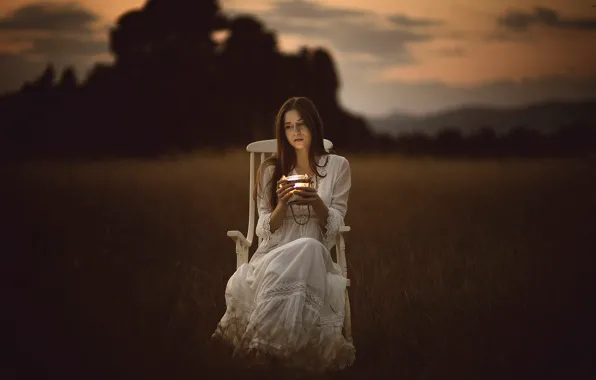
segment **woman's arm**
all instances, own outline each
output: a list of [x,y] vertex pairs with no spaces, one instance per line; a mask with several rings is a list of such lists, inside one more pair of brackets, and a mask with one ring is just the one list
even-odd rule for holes
[[328,249],[331,249],[335,244],[338,233],[341,226],[345,225],[344,220],[347,213],[349,196],[351,188],[351,173],[349,161],[342,157],[341,161],[337,170],[336,177],[333,186],[331,201],[326,216],[323,220],[326,225],[325,229],[322,230],[325,240],[325,244]]
[[257,236],[264,238],[269,238],[282,226],[288,206],[287,202],[291,195],[293,189],[287,181],[280,180],[277,184],[276,195],[278,198],[277,207],[273,210],[271,209],[270,192],[273,185],[272,177],[274,170],[274,166],[270,165],[261,174],[260,182],[263,195],[259,197],[257,203],[259,218],[257,222],[256,231]]
[[310,204],[319,218],[318,222],[327,240],[332,241],[337,234],[347,212],[347,204],[351,187],[351,174],[349,162],[344,157],[339,165],[335,182],[333,186],[333,192],[329,208],[318,195],[314,188],[304,188],[299,190],[299,194],[304,198],[299,204]]
[[283,222],[288,207],[287,204],[286,204],[282,202],[278,202],[277,206],[273,212],[272,211],[270,222],[270,227],[271,233],[275,232],[276,230],[280,228]]
[[326,234],[326,228],[327,222],[329,215],[329,211],[327,207],[323,201],[320,197],[316,197],[318,198],[312,203],[312,206],[315,212],[318,217],[318,222],[322,230],[323,234]]

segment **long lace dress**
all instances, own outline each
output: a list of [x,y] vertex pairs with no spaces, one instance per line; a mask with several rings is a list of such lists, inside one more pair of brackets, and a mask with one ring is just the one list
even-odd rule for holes
[[[274,169],[272,165],[264,169],[260,180],[260,192],[257,198],[258,218],[256,233],[263,241],[248,263],[240,266],[228,281],[225,293],[227,309],[216,329],[214,337],[229,343],[235,348],[235,354],[264,353],[287,365],[314,370],[337,370],[353,364],[355,354],[354,346],[343,337],[342,330],[344,321],[346,281],[339,266],[331,258],[330,251],[335,244],[337,233],[344,223],[351,184],[350,164],[343,156],[329,154],[319,158],[319,165],[326,165],[318,170],[322,177],[316,177],[315,184],[318,194],[329,210],[325,234],[321,228],[312,207],[310,220],[304,225],[296,223],[289,208],[281,227],[272,233],[270,229],[271,208],[269,200],[270,186],[275,186],[276,180],[270,182]],[[299,223],[308,213],[308,206],[294,206],[294,214]]]

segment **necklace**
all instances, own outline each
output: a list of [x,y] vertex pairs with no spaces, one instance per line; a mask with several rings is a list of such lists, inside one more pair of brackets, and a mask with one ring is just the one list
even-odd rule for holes
[[[289,204],[292,215],[293,218],[296,223],[300,225],[305,225],[310,220],[311,214],[310,205],[306,205],[307,207],[308,215],[303,215],[305,214],[298,215],[298,220],[296,217],[292,204]],[[314,188],[318,191],[319,184],[318,177],[315,175],[313,179],[315,185]]]

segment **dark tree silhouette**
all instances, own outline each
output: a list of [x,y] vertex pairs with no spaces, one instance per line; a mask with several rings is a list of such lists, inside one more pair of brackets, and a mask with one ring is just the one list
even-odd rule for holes
[[[238,127],[232,142],[239,143],[249,140],[267,138],[271,137],[272,123],[275,114],[274,105],[277,100],[276,93],[280,91],[276,87],[283,79],[279,74],[282,64],[278,50],[276,36],[271,32],[267,31],[262,23],[255,18],[248,16],[241,16],[230,21],[229,36],[225,42],[219,58],[219,69],[218,102],[221,106],[218,110],[218,119],[225,120]],[[234,108],[234,112],[230,113],[230,106]]]
[[504,141],[510,153],[517,155],[531,155],[540,153],[542,146],[542,135],[535,130],[531,129],[526,126],[521,125],[513,128],[509,132],[504,138]]
[[22,89],[25,91],[35,90],[36,91],[50,91],[53,87],[55,83],[56,77],[56,71],[53,63],[48,63],[43,71],[37,78],[30,82],[25,82]]
[[226,20],[221,14],[217,1],[175,0],[149,0],[143,9],[127,12],[118,19],[116,26],[110,33],[110,48],[117,61],[123,61],[127,63],[145,63],[152,62],[179,63],[197,58],[207,59],[213,55],[214,43],[210,34],[214,31],[226,27]]
[[60,78],[58,84],[59,88],[65,91],[72,91],[76,89],[78,85],[76,73],[74,67],[70,66],[63,70]]
[[[21,155],[50,154],[64,155],[75,154],[157,154],[170,151],[184,151],[207,146],[245,145],[252,140],[273,137],[273,120],[280,105],[290,96],[307,96],[315,101],[325,121],[326,136],[343,148],[371,146],[373,140],[365,121],[348,113],[337,102],[339,82],[332,56],[323,49],[302,49],[298,55],[281,54],[278,49],[276,36],[259,20],[251,16],[227,17],[221,13],[217,0],[148,0],[141,9],[129,11],[119,17],[109,36],[109,45],[115,61],[112,65],[97,64],[79,85],[72,69],[66,69],[56,86],[54,67],[50,64],[42,75],[24,86],[23,91],[11,97],[17,104],[5,118],[12,129],[19,132],[14,134]],[[213,33],[225,29],[229,35],[220,47],[214,40]],[[33,144],[22,144],[32,139],[37,141]],[[24,108],[31,112],[23,116]]]
[[463,150],[464,146],[464,139],[460,130],[454,127],[447,127],[440,131],[437,136],[435,141],[436,145],[435,151],[440,154],[453,155],[457,154]]
[[[595,149],[594,128],[576,123],[548,137],[518,128],[502,138],[487,127],[466,138],[455,127],[441,131],[436,138],[419,133],[401,136],[394,140],[386,136],[373,136],[365,120],[345,110],[337,101],[341,84],[332,55],[325,49],[303,47],[296,55],[279,52],[276,34],[255,16],[243,15],[232,18],[222,13],[217,0],[148,0],[142,8],[124,13],[109,34],[109,48],[114,57],[114,64],[97,64],[80,83],[72,66],[65,68],[57,81],[55,67],[50,62],[38,77],[25,83],[19,92],[0,97],[1,125],[0,134],[6,147],[1,154],[18,158],[49,156],[151,155],[210,147],[243,146],[255,139],[273,138],[273,119],[281,104],[291,96],[307,96],[315,102],[324,121],[325,135],[342,150],[394,150],[408,154],[454,154],[474,155],[546,153],[561,154],[570,151]],[[213,35],[224,30],[227,37],[219,46]]]
[[492,128],[488,126],[484,126],[479,129],[470,135],[467,142],[467,150],[471,155],[490,156],[496,154],[497,146],[497,136],[495,132]]

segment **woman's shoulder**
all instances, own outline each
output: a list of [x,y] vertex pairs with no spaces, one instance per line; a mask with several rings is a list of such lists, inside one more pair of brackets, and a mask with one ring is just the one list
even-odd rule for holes
[[274,168],[277,163],[277,159],[275,156],[271,156],[266,159],[261,163],[260,162],[259,168],[262,169]]
[[259,174],[264,177],[268,177],[272,176],[276,166],[277,160],[275,157],[269,157],[269,158],[262,162],[259,166],[257,170],[257,174]]
[[325,156],[328,158],[323,158],[322,162],[323,166],[326,163],[332,166],[337,167],[347,164],[349,165],[349,161],[344,156],[338,155],[334,153],[329,153]]

